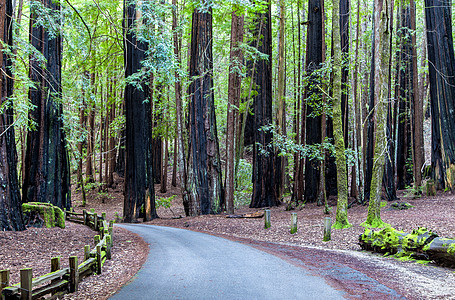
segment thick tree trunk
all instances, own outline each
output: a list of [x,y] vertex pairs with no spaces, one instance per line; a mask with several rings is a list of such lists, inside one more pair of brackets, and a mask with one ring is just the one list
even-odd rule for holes
[[265,12],[256,14],[255,29],[255,36],[259,37],[260,41],[257,46],[258,51],[268,56],[267,60],[263,59],[256,61],[253,79],[257,90],[257,95],[254,96],[254,133],[253,156],[253,192],[250,207],[256,207],[254,208],[275,206],[279,204],[275,188],[274,167],[274,155],[272,147],[271,149],[272,133],[270,130],[263,130],[262,126],[269,126],[273,124],[272,117],[272,42],[271,19],[271,4],[269,2]]
[[190,102],[189,107],[189,159],[188,178],[192,177],[192,181],[189,187],[190,196],[188,209],[190,215],[210,214],[219,212],[224,200],[224,195],[221,178],[221,167],[215,115],[213,84],[212,34],[212,12],[211,8],[206,11],[196,7],[192,16],[192,26],[189,76],[193,79],[189,87]]
[[[324,33],[324,2],[320,0],[309,0],[308,5],[308,25],[307,46],[305,71],[310,78],[310,83],[307,85],[305,93],[306,103],[306,113],[305,136],[306,145],[321,144],[321,114],[316,112],[317,115],[313,115],[316,107],[322,99],[322,95],[320,89],[316,86],[319,80],[316,70],[320,68],[320,64],[324,61],[325,50]],[[320,164],[319,160],[306,158],[305,161],[305,179],[304,200],[307,202],[313,202],[317,201],[320,179],[320,174],[319,170]]]
[[[25,162],[27,172],[24,177],[23,192],[23,202],[49,202],[61,208],[69,209],[71,205],[69,160],[67,150],[62,118],[62,106],[59,101],[61,97],[61,36],[51,36],[43,27],[38,25],[36,12],[31,11],[30,32],[31,45],[44,55],[46,60],[45,69],[40,62],[32,56],[30,60],[30,78],[37,85],[29,90],[29,99],[34,108],[29,112],[29,116],[37,125],[37,130],[29,132],[27,139],[27,148]],[[43,0],[43,5],[57,12],[61,11],[59,4],[50,0]]]
[[[7,105],[6,108],[0,116],[0,176],[1,180],[0,189],[0,231],[11,230],[25,230],[22,215],[22,211],[17,172],[17,159],[13,121],[13,105]],[[13,93],[13,83],[11,69],[12,61],[2,50],[0,57],[0,62],[1,72],[0,77],[1,91],[0,106],[3,107]],[[12,17],[13,10],[11,0],[2,0],[0,3],[0,30],[2,45],[7,45],[12,46]],[[3,51],[4,46],[0,46]]]
[[[152,152],[151,141],[151,106],[150,102],[145,102],[148,96],[148,91],[145,86],[145,82],[141,82],[143,86],[141,90],[130,84],[126,85],[125,90],[125,101],[126,123],[125,134],[126,138],[125,149],[126,158],[125,175],[124,206],[124,210],[123,214],[125,222],[134,222],[138,219],[141,205],[144,205],[146,212],[145,219],[149,220],[157,217],[155,207],[154,189],[151,160]],[[140,22],[141,20],[134,4],[127,4],[125,0],[124,4],[125,24],[128,29],[125,39],[125,78],[139,71],[141,67],[141,62],[145,57],[145,52],[148,46],[137,40],[135,35],[132,31],[135,21]]]
[[241,87],[241,74],[239,73],[242,67],[243,53],[239,46],[243,42],[244,30],[244,17],[238,6],[233,6],[231,26],[230,57],[230,65],[228,95],[229,100],[228,107],[227,123],[226,146],[226,182],[225,187],[226,211],[229,215],[234,213],[234,201],[235,179],[235,156],[236,142],[238,131],[238,125],[239,116],[238,109],[240,101]]
[[433,175],[442,187],[453,188],[454,176],[453,171],[448,172],[455,163],[455,118],[453,118],[453,112],[455,108],[455,59],[453,46],[451,9],[452,5],[452,0],[425,0],[425,11],[427,32],[430,84],[431,111],[432,121],[432,161]]

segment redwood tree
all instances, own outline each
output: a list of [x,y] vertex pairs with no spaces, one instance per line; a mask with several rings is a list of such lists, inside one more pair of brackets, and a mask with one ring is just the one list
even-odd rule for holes
[[447,187],[452,188],[453,178],[447,178],[446,172],[455,162],[455,119],[452,114],[455,110],[455,59],[454,55],[452,31],[451,0],[425,0],[425,7],[426,27],[427,31],[430,87],[431,112],[432,122],[432,163],[433,175],[442,188]]
[[266,10],[267,11],[256,14],[254,36],[259,38],[259,42],[256,47],[258,51],[268,56],[268,59],[261,59],[256,62],[253,79],[257,92],[253,99],[254,113],[254,127],[253,162],[253,192],[250,207],[256,207],[254,208],[275,206],[279,204],[275,188],[274,159],[273,148],[271,150],[272,132],[263,127],[273,125],[272,116],[272,41],[271,18],[271,4],[269,1]]
[[[29,98],[33,107],[29,112],[29,118],[36,123],[36,130],[29,132],[27,138],[27,147],[24,165],[27,171],[24,175],[23,190],[23,202],[49,202],[59,207],[68,209],[71,207],[69,161],[66,145],[65,134],[63,128],[61,97],[61,61],[62,41],[59,28],[44,28],[41,19],[48,16],[38,15],[39,4],[55,11],[61,11],[59,2],[48,0],[43,0],[31,6],[30,25],[30,44],[44,57],[45,61],[41,61],[35,53],[30,56],[30,78],[35,84],[29,91]],[[56,20],[58,24],[61,20]]]
[[[125,154],[126,158],[125,171],[124,210],[123,215],[126,222],[135,222],[139,216],[141,206],[144,205],[145,215],[145,219],[149,220],[157,217],[155,206],[155,197],[152,171],[151,120],[151,105],[148,96],[148,90],[145,84],[147,77],[140,82],[128,83],[125,87],[125,111],[126,115],[125,130]],[[137,11],[135,4],[130,4],[125,0],[124,4],[125,16],[124,24],[127,29],[125,36],[125,76],[126,78],[138,72],[141,68],[141,63],[146,57],[147,45],[137,38],[137,32],[135,31],[136,23],[142,22],[140,15]]]
[[[312,145],[321,143],[321,114],[314,110],[322,99],[322,94],[320,90],[316,85],[318,84],[317,71],[324,60],[325,49],[324,48],[324,2],[321,0],[309,0],[308,5],[308,29],[307,40],[306,63],[305,68],[306,74],[310,79],[305,91],[306,105],[306,112],[305,137],[302,136],[302,140],[305,139],[307,145]],[[315,202],[317,199],[320,181],[320,173],[319,168],[320,162],[315,159],[307,159],[305,161],[305,181],[304,200],[307,202]]]
[[221,166],[215,114],[213,87],[212,28],[212,10],[210,1],[205,1],[202,7],[196,7],[193,12],[192,21],[189,73],[192,80],[189,87],[190,102],[189,107],[189,137],[188,146],[189,150],[188,169],[188,187],[190,195],[184,203],[186,214],[193,215],[207,214],[219,212],[224,198],[221,176]]
[[0,178],[2,178],[0,188],[0,231],[11,230],[21,230],[25,229],[23,222],[22,215],[21,203],[17,173],[17,160],[13,122],[13,108],[11,103],[8,98],[12,95],[13,89],[13,81],[10,67],[12,64],[10,58],[5,54],[3,45],[12,46],[12,5],[11,0],[2,0],[0,3],[0,29],[2,44],[0,48],[2,51],[0,55],[0,63],[1,71],[0,78],[1,90],[0,107],[7,103],[6,108],[0,116]]

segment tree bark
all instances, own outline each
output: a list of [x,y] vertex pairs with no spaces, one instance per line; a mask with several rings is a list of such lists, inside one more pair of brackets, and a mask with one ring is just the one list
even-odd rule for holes
[[[130,84],[125,85],[125,103],[126,121],[125,134],[126,138],[125,145],[125,153],[126,157],[125,174],[124,207],[123,217],[125,222],[134,222],[138,220],[141,204],[147,209],[145,219],[149,220],[157,217],[155,207],[154,188],[151,159],[152,154],[151,139],[151,103],[145,101],[149,95],[145,83],[145,78],[142,83],[142,90]],[[141,62],[145,57],[145,53],[147,46],[142,42],[138,41],[134,32],[135,21],[140,22],[139,13],[137,12],[135,4],[128,4],[125,0],[124,4],[125,24],[128,30],[125,36],[125,78],[139,71],[141,67]]]
[[268,56],[267,60],[263,59],[256,61],[253,79],[257,90],[257,95],[254,96],[254,128],[253,161],[253,192],[250,206],[255,208],[275,206],[279,204],[275,188],[274,157],[273,149],[271,147],[272,135],[271,131],[263,128],[263,126],[269,126],[273,124],[272,117],[272,42],[271,19],[271,4],[269,1],[265,12],[256,14],[255,23],[254,35],[260,38],[257,48],[258,51]]
[[[61,35],[51,36],[45,28],[37,24],[37,12],[32,10],[30,21],[30,39],[31,45],[41,52],[46,60],[45,67],[34,57],[30,56],[30,78],[36,85],[29,90],[29,99],[34,108],[29,111],[29,116],[37,125],[37,130],[28,132],[25,164],[26,172],[24,179],[22,198],[24,202],[49,202],[61,208],[69,209],[71,205],[69,160],[67,150],[62,118],[62,106],[60,101],[62,89],[61,84]],[[60,4],[50,0],[44,0],[40,2],[46,7],[60,13]]]
[[[221,178],[221,167],[216,124],[213,87],[212,31],[212,10],[210,5],[204,9],[196,7],[192,15],[192,22],[189,75],[192,80],[189,87],[190,102],[189,107],[189,135],[190,139],[188,143],[189,149],[188,178],[192,178],[189,188],[190,196],[188,208],[191,215],[218,213],[224,201],[224,193]],[[204,2],[204,7],[209,3]]]
[[240,101],[241,87],[241,73],[243,57],[243,52],[239,47],[242,42],[243,44],[244,28],[244,16],[238,6],[234,5],[232,13],[231,30],[229,78],[228,96],[229,102],[228,101],[226,145],[226,154],[227,158],[226,167],[226,182],[225,186],[226,212],[229,214],[234,214],[234,201],[235,179],[235,162],[236,138],[238,134],[238,125],[239,116],[238,109]]
[[432,163],[433,175],[442,189],[445,187],[452,189],[454,180],[454,173],[451,168],[455,162],[455,118],[453,118],[453,112],[455,109],[455,63],[452,32],[451,0],[425,0],[425,11],[427,35],[427,41],[429,65],[430,90],[432,125]]
[[[322,98],[322,93],[317,86],[319,78],[316,71],[324,60],[325,53],[324,30],[324,2],[321,0],[309,0],[308,5],[308,28],[307,41],[306,64],[305,69],[306,73],[310,78],[310,82],[306,88],[305,92],[306,104],[306,112],[305,137],[306,145],[320,144],[322,142],[321,131],[321,115],[316,112],[314,116],[314,106],[318,104]],[[305,158],[305,179],[304,200],[307,202],[316,202],[317,200],[320,181],[320,171],[319,173],[320,162],[316,159]]]
[[[14,112],[12,103],[9,104],[0,116],[0,175],[1,181],[0,188],[0,231],[11,230],[17,231],[25,229],[22,214],[22,210],[17,172],[17,159],[13,121]],[[11,58],[7,56],[5,52],[1,50],[0,59],[1,72],[0,77],[1,91],[0,106],[2,107],[9,101],[9,97],[13,95],[13,82],[11,69],[12,63]],[[0,45],[0,49],[4,50],[3,45],[13,46],[12,25],[12,18],[13,10],[11,0],[2,0],[0,3],[0,31],[2,44]]]
[[422,184],[422,172],[421,172],[425,159],[424,155],[425,153],[424,148],[423,125],[423,102],[420,94],[419,81],[417,58],[416,31],[416,4],[414,0],[410,0],[410,14],[411,36],[412,62],[412,67],[413,73],[412,77],[413,81],[413,103],[412,108],[413,130],[412,129],[413,136],[413,166],[414,184],[416,191]]
[[389,85],[387,79],[389,75],[390,35],[390,29],[388,25],[390,21],[390,17],[393,12],[393,4],[391,0],[375,0],[374,27],[375,62],[374,77],[375,84],[374,89],[374,97],[377,103],[374,112],[375,121],[374,154],[371,185],[370,186],[370,195],[367,220],[364,224],[374,227],[384,226],[380,216],[380,205],[382,190],[382,184],[385,158],[384,154],[386,150],[386,113],[389,93],[388,92]]
[[[340,32],[340,23],[336,21],[332,23],[333,49],[333,116],[334,138],[336,154],[337,176],[337,189],[338,195],[335,228],[346,228],[351,226],[348,221],[347,215],[348,201],[347,169],[346,165],[345,146],[343,127],[343,94],[342,50],[342,35]],[[332,15],[336,19],[340,16],[340,4],[337,0],[333,2]],[[347,109],[344,113],[347,114]]]

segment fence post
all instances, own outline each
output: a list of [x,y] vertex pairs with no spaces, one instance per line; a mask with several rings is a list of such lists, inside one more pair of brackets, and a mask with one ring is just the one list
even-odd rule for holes
[[293,234],[297,232],[297,213],[292,213],[291,216],[291,228],[290,233]]
[[85,245],[84,248],[84,261],[88,260],[90,257],[90,247],[89,245]]
[[100,241],[100,237],[101,236],[98,235],[94,236],[95,247]]
[[0,273],[0,294],[3,289],[4,288],[9,286],[10,274],[10,270],[1,270]]
[[94,215],[94,228],[95,226],[94,230],[97,231],[98,231],[98,216],[96,212]]
[[102,216],[103,220],[107,220],[106,216],[106,212],[102,212]]
[[268,210],[265,210],[265,223],[264,228],[266,229],[271,227],[271,214],[270,210],[266,209]]
[[[56,257],[51,258],[51,272],[54,272],[60,270],[61,266],[60,265],[60,256]],[[52,280],[51,283],[58,282],[60,279],[57,278],[57,279]],[[56,294],[53,291],[52,295]]]
[[28,268],[24,269],[20,269],[20,290],[21,300],[31,300],[32,298],[32,287],[33,289],[32,283],[32,279],[33,277],[32,272],[32,268]]
[[330,241],[331,239],[331,218],[329,217],[325,217],[324,220],[324,234],[323,241]]
[[78,269],[78,263],[77,256],[70,256],[69,259],[70,275],[69,292],[72,293],[76,292],[78,289],[79,278]]
[[113,241],[113,230],[114,222],[112,219],[109,223],[109,234],[111,237],[111,241]]
[[101,226],[99,229],[99,233],[102,240],[104,237],[104,227]]
[[97,245],[96,248],[96,253],[97,269],[97,275],[100,275],[102,272],[102,266],[101,249],[101,245]]
[[108,235],[106,237],[106,255],[107,259],[111,259],[111,248],[112,246],[111,241],[111,237],[112,236]]
[[86,209],[84,209],[83,212],[83,219],[84,225],[87,225],[88,223],[88,217]]

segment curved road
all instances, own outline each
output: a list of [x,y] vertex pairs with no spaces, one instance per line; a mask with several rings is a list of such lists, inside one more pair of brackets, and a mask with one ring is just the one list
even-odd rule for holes
[[342,299],[345,294],[331,287],[321,278],[313,276],[301,268],[295,266],[277,257],[242,244],[206,234],[180,229],[147,225],[134,224],[130,225],[118,225],[140,235],[144,240],[150,244],[150,251],[146,263],[130,283],[126,285],[109,299],[125,299],[129,300],[140,299]]

